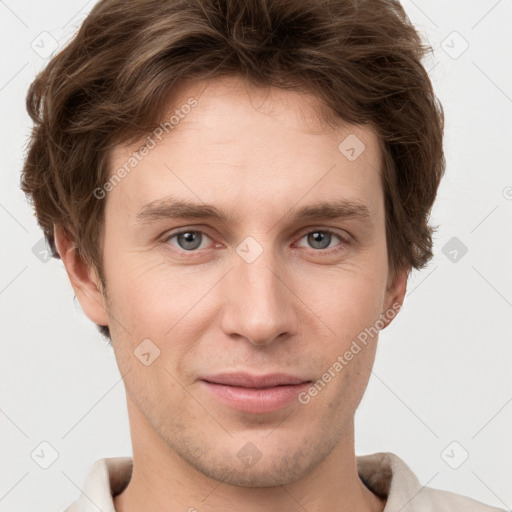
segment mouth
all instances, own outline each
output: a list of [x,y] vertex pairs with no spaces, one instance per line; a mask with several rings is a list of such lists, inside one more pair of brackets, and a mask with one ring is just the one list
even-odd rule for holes
[[239,373],[235,374],[220,374],[199,379],[206,391],[220,402],[236,410],[247,413],[256,414],[273,412],[281,409],[293,402],[301,391],[311,384],[311,380],[284,374],[275,374],[260,376],[251,375],[246,373]]
[[311,381],[308,379],[292,375],[275,373],[275,374],[260,375],[260,376],[252,374],[239,372],[240,373],[223,373],[215,375],[203,377],[201,380],[215,384],[219,384],[237,387],[264,389],[280,386],[296,385]]

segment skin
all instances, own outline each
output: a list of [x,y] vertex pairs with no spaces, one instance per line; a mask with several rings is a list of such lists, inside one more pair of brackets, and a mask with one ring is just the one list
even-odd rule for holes
[[[381,156],[376,134],[369,128],[342,123],[332,128],[321,121],[322,106],[314,96],[289,91],[251,87],[231,76],[204,82],[189,83],[174,92],[171,111],[182,106],[193,95],[199,104],[105,197],[104,267],[108,298],[104,297],[96,272],[76,255],[72,242],[57,225],[55,231],[57,246],[83,311],[96,324],[109,325],[117,364],[125,384],[135,466],[129,485],[115,500],[116,511],[157,510],[210,512],[228,509],[247,512],[292,511],[382,511],[386,502],[372,493],[358,477],[354,446],[354,414],[368,383],[378,342],[376,336],[306,405],[295,401],[274,413],[254,414],[235,411],[208,393],[197,379],[207,374],[242,370],[261,375],[280,371],[317,381],[350,346],[353,340],[405,297],[407,277],[405,270],[391,280],[387,262],[384,199],[380,178]],[[171,194],[180,199],[215,205],[233,217],[229,220],[165,218],[153,223],[137,223],[136,214],[143,205]],[[343,198],[367,204],[370,217],[293,221],[292,209]],[[367,149],[352,162],[337,147],[349,134],[355,134]],[[147,367],[133,353],[144,339],[151,339],[161,354]],[[235,251],[249,235],[259,243],[263,253],[250,264]],[[177,229],[203,232],[199,248],[187,251],[182,237],[169,238]],[[111,158],[112,171],[121,167],[140,144],[116,147]],[[262,457],[248,468],[236,454],[251,442]],[[334,232],[326,250],[308,234],[328,229]]]

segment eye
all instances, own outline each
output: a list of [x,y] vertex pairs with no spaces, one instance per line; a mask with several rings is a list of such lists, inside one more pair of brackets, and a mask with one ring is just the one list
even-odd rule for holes
[[342,243],[337,245],[339,246],[348,244],[349,242],[340,235],[332,231],[328,230],[319,230],[321,229],[307,232],[301,239],[306,239],[307,243],[314,249],[320,250],[330,249],[337,246],[330,244],[337,239]]
[[[179,252],[198,253],[200,249],[204,249],[208,248],[207,240],[213,242],[211,238],[202,231],[198,230],[188,229],[168,234],[163,240],[164,243],[172,246],[173,250]],[[329,254],[345,248],[351,242],[339,234],[329,229],[317,229],[305,233],[299,240],[306,240],[307,244],[318,253],[325,252]],[[336,238],[340,243],[336,244]],[[304,246],[299,243],[299,246]]]
[[[165,238],[164,242],[168,242],[175,247],[182,250],[190,252],[203,247],[201,247],[204,238],[210,239],[206,234],[200,231],[192,230],[183,231],[171,234]],[[170,242],[175,238],[176,244]]]

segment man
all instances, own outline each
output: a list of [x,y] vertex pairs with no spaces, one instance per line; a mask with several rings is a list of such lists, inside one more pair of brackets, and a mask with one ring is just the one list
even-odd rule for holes
[[122,1],[108,0],[97,3],[71,44],[55,57],[31,86],[27,104],[35,125],[23,173],[22,188],[33,201],[38,220],[56,257],[61,257],[82,309],[110,341],[125,385],[134,457],[102,459],[92,467],[80,498],[66,510],[146,511],[356,511],[497,510],[462,496],[422,487],[407,465],[392,453],[356,457],[354,447],[354,414],[368,384],[380,330],[391,322],[402,305],[411,268],[423,268],[432,256],[432,229],[427,222],[444,169],[442,111],[421,62],[425,49],[399,4],[393,1],[251,0]]

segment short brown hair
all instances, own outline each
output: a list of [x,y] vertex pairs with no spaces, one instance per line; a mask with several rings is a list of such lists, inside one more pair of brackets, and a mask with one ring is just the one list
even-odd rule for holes
[[[386,232],[390,273],[424,267],[431,258],[433,228],[428,224],[430,213],[445,166],[443,150],[443,111],[421,60],[431,48],[423,42],[398,1],[388,0],[103,0],[96,4],[71,42],[51,60],[30,86],[27,97],[27,109],[34,123],[20,185],[32,202],[40,225],[54,256],[58,257],[53,237],[54,224],[60,224],[73,237],[79,254],[97,270],[102,283],[106,284],[102,263],[104,203],[92,193],[109,179],[109,151],[121,141],[136,140],[160,124],[171,89],[184,80],[238,75],[259,86],[270,86],[313,93],[336,119],[375,128],[383,153],[382,181],[385,200]],[[108,326],[99,330],[109,337]]]

